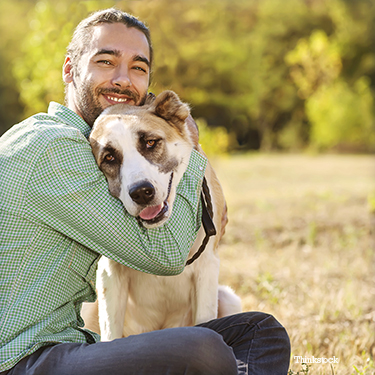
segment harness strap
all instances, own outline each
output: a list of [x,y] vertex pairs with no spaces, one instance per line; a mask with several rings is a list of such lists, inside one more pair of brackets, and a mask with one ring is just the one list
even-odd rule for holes
[[203,240],[201,245],[197,251],[191,258],[187,260],[186,265],[190,265],[202,254],[206,247],[210,236],[216,235],[216,230],[213,221],[213,210],[210,192],[207,183],[205,176],[203,179],[202,186],[201,198],[202,206],[202,221],[203,225],[206,235]]

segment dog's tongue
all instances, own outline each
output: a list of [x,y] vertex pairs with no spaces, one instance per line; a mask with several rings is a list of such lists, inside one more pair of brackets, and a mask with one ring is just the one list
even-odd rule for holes
[[160,205],[148,207],[142,210],[140,214],[139,215],[141,219],[146,220],[150,220],[156,217],[162,209],[163,208],[163,204],[160,204]]

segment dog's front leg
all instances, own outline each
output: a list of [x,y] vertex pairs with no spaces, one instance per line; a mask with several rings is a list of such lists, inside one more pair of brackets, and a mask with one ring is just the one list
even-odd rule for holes
[[210,248],[210,244],[208,244],[207,248],[200,258],[195,261],[198,264],[191,266],[196,266],[194,273],[194,283],[195,295],[193,298],[193,324],[199,324],[216,318],[218,313],[218,294],[219,262],[218,257],[213,254],[213,250]]
[[98,264],[97,279],[97,286],[99,318],[99,322],[102,341],[110,341],[123,336],[123,330],[125,314],[128,296],[128,280],[126,268],[118,263],[104,257],[102,257]]

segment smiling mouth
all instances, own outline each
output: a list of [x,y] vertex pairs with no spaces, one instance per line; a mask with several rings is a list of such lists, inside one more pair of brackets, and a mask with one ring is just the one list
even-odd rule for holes
[[134,92],[128,88],[120,90],[121,89],[114,88],[108,89],[110,88],[99,88],[97,91],[97,95],[103,95],[103,96],[106,100],[108,102],[112,105],[121,103],[136,104],[138,100],[138,95]]
[[159,205],[155,206],[150,206],[143,209],[140,213],[138,217],[139,221],[140,221],[149,225],[156,224],[161,221],[169,210],[168,200],[170,193],[172,184],[173,176],[173,171],[171,174],[169,183],[167,196],[163,203]]
[[122,97],[117,97],[104,94],[105,98],[110,102],[121,103],[125,103],[129,102],[133,100],[132,98]]

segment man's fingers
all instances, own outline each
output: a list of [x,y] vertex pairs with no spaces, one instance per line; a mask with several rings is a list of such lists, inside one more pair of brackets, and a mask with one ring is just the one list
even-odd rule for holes
[[145,106],[146,104],[150,104],[155,100],[156,96],[153,93],[149,92],[147,96],[145,102]]

